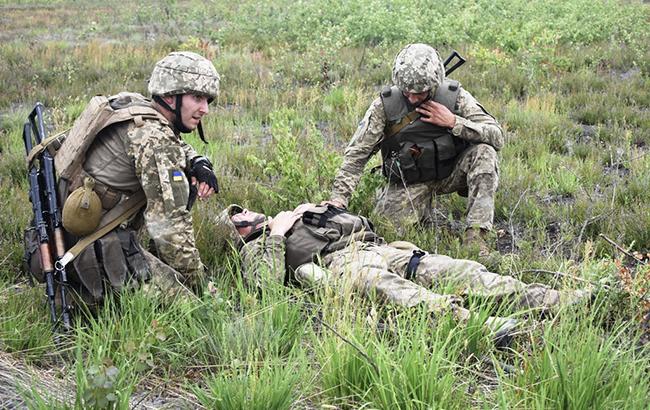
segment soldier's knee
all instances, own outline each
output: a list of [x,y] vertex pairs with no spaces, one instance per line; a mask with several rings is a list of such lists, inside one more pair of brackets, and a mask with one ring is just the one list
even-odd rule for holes
[[475,163],[482,163],[491,164],[495,165],[498,164],[498,157],[497,152],[491,145],[485,144],[477,144],[475,147]]

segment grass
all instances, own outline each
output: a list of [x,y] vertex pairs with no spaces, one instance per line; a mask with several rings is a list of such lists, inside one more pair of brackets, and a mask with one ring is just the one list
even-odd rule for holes
[[[0,82],[4,85],[0,109],[0,339],[0,350],[77,385],[68,407],[125,408],[143,404],[215,408],[645,408],[650,392],[648,353],[642,318],[647,309],[648,273],[601,238],[602,233],[627,250],[650,250],[650,213],[648,209],[650,122],[648,5],[638,1],[462,1],[453,5],[376,0],[291,2],[276,0],[263,7],[249,0],[236,3],[167,0],[148,4],[62,0],[1,2]],[[453,75],[501,122],[508,136],[502,151],[493,240],[500,254],[487,264],[491,270],[563,289],[580,287],[590,280],[601,288],[590,309],[568,309],[550,321],[527,318],[512,350],[496,351],[479,325],[488,315],[516,313],[507,303],[496,306],[481,300],[468,300],[475,314],[469,327],[457,326],[450,318],[434,318],[416,309],[402,310],[331,288],[307,290],[279,287],[257,292],[242,285],[236,257],[212,248],[216,238],[209,218],[231,202],[269,213],[327,198],[342,152],[371,100],[390,79],[391,59],[406,42],[431,42],[445,55],[456,48],[469,62]],[[109,300],[96,316],[80,319],[70,340],[52,340],[42,287],[30,287],[20,273],[23,229],[31,220],[21,135],[22,123],[36,100],[45,103],[51,133],[69,127],[94,93],[143,92],[155,60],[176,49],[196,51],[211,59],[222,76],[222,93],[204,123],[210,145],[203,145],[194,134],[186,139],[214,162],[222,189],[215,200],[200,203],[194,211],[198,245],[210,279],[195,297],[164,304],[138,290]],[[466,200],[456,195],[436,196],[433,206],[439,211],[432,230],[411,230],[400,239],[387,221],[376,220],[377,230],[389,240],[406,239],[434,252],[467,258],[477,257],[459,241]],[[351,202],[352,210],[369,215],[382,177],[366,171]],[[47,391],[25,388],[21,393],[35,409],[67,406]],[[375,156],[367,168],[380,163]]]

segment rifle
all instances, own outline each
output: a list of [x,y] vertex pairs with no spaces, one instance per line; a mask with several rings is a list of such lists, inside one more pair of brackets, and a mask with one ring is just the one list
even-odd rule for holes
[[[55,330],[57,328],[58,320],[55,299],[55,283],[59,283],[62,311],[61,316],[64,332],[71,328],[70,317],[70,308],[66,300],[67,275],[64,265],[59,261],[65,253],[65,245],[61,211],[58,198],[54,165],[54,160],[47,147],[28,164],[29,172],[29,194],[34,215],[33,224],[38,236],[42,271],[45,279],[46,291],[50,312],[50,317]],[[39,145],[47,138],[43,120],[43,105],[39,102],[35,106],[24,125],[23,132],[23,139],[28,157],[34,147],[33,140]],[[55,253],[55,259],[53,262],[52,247]]]
[[[445,75],[447,76],[449,75],[458,68],[463,65],[466,61],[456,50],[453,50],[449,57],[445,60],[443,64],[445,68]],[[455,59],[453,58],[458,58],[458,60],[451,68],[447,68],[447,66]]]

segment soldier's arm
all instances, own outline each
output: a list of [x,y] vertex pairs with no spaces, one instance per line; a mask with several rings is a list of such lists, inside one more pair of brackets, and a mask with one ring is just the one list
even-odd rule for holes
[[144,215],[147,229],[156,246],[160,259],[185,276],[185,280],[192,282],[203,273],[203,266],[196,245],[192,224],[191,214],[186,208],[189,192],[189,183],[185,174],[186,158],[178,139],[169,128],[161,124],[151,122],[131,131],[128,136],[129,142],[129,153],[134,162],[136,174],[146,195],[147,203]]
[[282,235],[270,235],[261,237],[251,242],[246,243],[242,248],[240,252],[242,265],[241,269],[244,280],[250,285],[258,287],[264,287],[270,283],[283,284],[286,270],[285,263],[285,237]]
[[458,104],[459,110],[459,115],[456,115],[456,123],[452,130],[452,134],[471,142],[478,143],[485,143],[491,145],[497,150],[502,149],[504,142],[504,134],[502,129],[494,117],[487,112],[469,92],[461,88]]
[[188,164],[189,164],[191,160],[199,155],[193,147],[189,144],[181,139],[180,141],[180,145],[183,151]]
[[377,98],[370,106],[359,125],[344,153],[343,163],[339,169],[334,181],[331,195],[331,199],[346,207],[350,198],[356,187],[367,163],[371,156],[377,152],[380,144],[384,137],[384,130],[386,123],[386,119],[381,99]]

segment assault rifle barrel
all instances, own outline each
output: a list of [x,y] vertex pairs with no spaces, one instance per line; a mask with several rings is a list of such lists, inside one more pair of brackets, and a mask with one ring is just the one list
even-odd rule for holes
[[[36,229],[39,241],[39,245],[41,266],[45,281],[51,321],[55,325],[57,321],[57,317],[55,301],[54,278],[54,272],[49,244],[50,241],[48,231],[47,223],[44,217],[39,171],[33,162],[29,169],[29,194],[34,216],[33,224]],[[23,130],[23,137],[27,154],[33,149],[31,130],[32,126],[30,122],[25,122]]]
[[[61,211],[58,200],[57,187],[55,175],[54,160],[47,147],[39,156],[40,170],[45,187],[39,186],[40,195],[45,195],[47,199],[49,228],[54,237],[54,248],[56,255],[53,274],[48,275],[52,281],[50,290],[50,280],[46,275],[46,286],[51,305],[54,298],[54,278],[60,282],[60,294],[62,309],[62,318],[64,330],[68,330],[71,326],[69,312],[66,295],[67,275],[65,268],[59,261],[65,253],[65,245]],[[26,148],[27,144],[31,145],[31,131],[33,131],[36,143],[41,144],[47,137],[43,119],[43,105],[39,102],[35,106],[28,118],[27,128],[32,128],[25,134]],[[52,265],[52,255],[48,252],[49,265]],[[43,211],[41,204],[41,216]],[[28,153],[32,150],[30,146]]]

